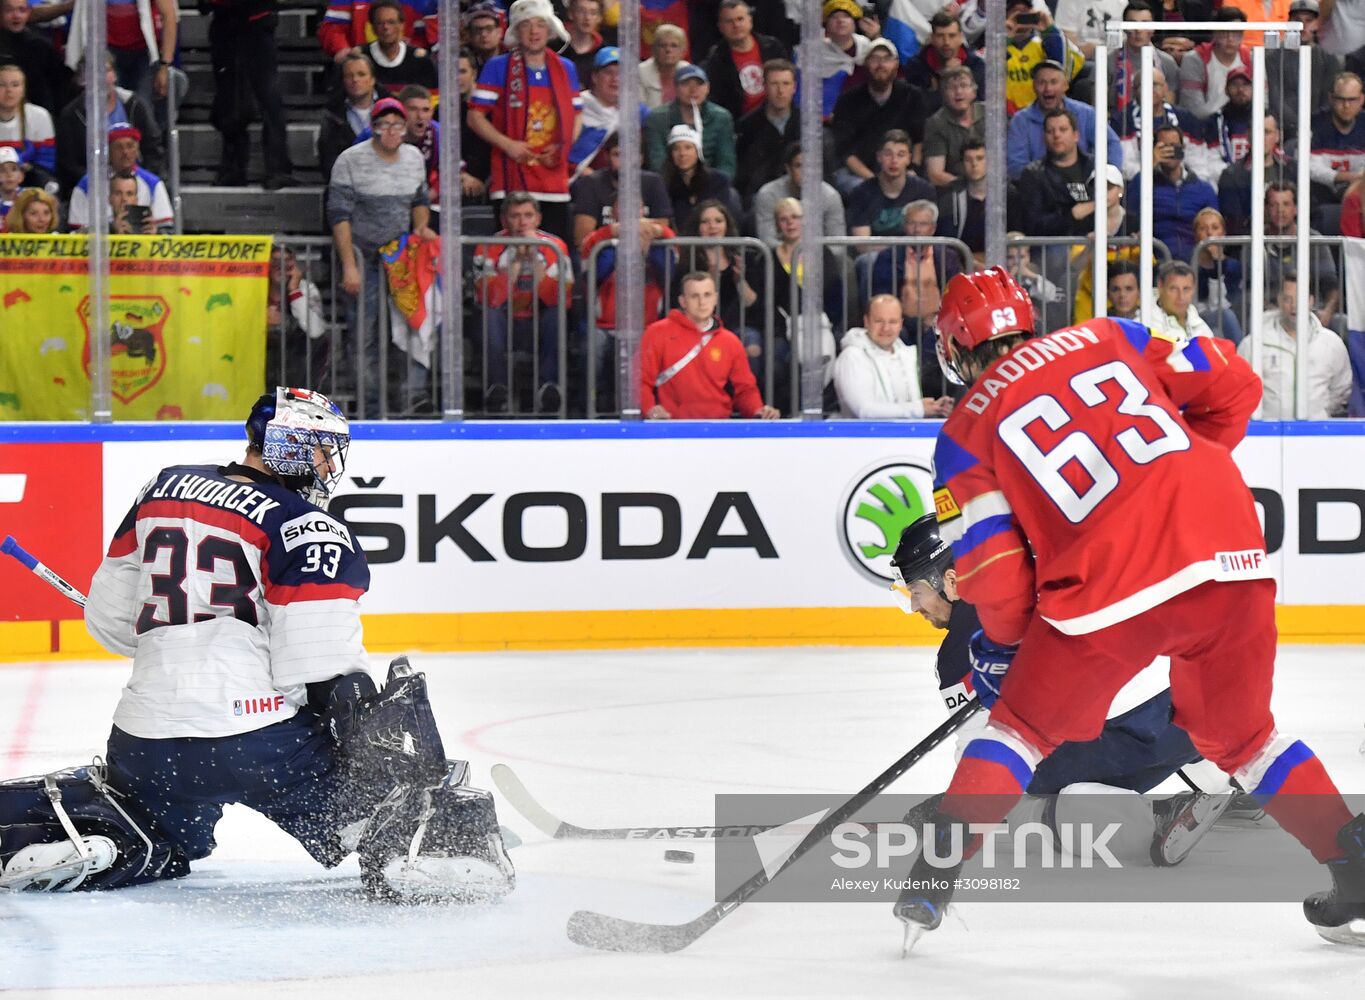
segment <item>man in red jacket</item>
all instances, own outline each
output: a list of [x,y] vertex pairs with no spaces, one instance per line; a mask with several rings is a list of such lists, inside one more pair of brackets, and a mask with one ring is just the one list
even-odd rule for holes
[[681,309],[672,309],[667,317],[646,327],[640,346],[641,405],[648,419],[728,419],[736,409],[745,417],[776,419],[780,412],[764,404],[739,337],[721,325],[715,314],[718,298],[716,282],[710,273],[697,271],[682,277]]

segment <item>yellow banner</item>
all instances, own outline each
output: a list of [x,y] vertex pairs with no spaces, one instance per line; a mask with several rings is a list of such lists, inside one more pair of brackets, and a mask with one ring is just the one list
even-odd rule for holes
[[[121,236],[110,238],[109,318],[97,327],[92,349],[109,351],[114,420],[239,420],[263,390],[264,378],[270,237],[208,236],[169,237]],[[0,420],[87,420],[90,416],[92,341],[88,289],[86,236],[0,234]]]

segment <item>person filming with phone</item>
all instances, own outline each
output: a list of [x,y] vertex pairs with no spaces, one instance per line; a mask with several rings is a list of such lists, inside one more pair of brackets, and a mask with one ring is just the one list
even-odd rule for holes
[[130,172],[116,172],[110,179],[109,187],[110,231],[122,235],[156,235],[156,228],[150,217],[150,207],[137,204],[138,193],[136,176]]
[[[1198,178],[1186,165],[1184,134],[1178,125],[1164,124],[1156,129],[1153,138],[1153,235],[1168,247],[1172,260],[1188,260],[1194,248],[1194,219],[1203,208],[1218,208],[1217,191],[1208,183]],[[1130,231],[1137,231],[1140,196],[1131,198],[1128,208]]]
[[1047,60],[1053,60],[1060,66],[1067,81],[1075,81],[1084,66],[1084,58],[1081,52],[1054,23],[1045,5],[1034,6],[1033,0],[1008,0],[1005,26],[1008,37],[1006,56],[1006,99],[1008,112],[1013,115],[1034,103],[1033,71],[1035,66]]

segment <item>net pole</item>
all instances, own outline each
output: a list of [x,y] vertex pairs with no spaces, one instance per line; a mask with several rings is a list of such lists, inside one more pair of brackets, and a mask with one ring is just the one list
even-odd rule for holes
[[440,50],[438,54],[439,87],[441,96],[438,156],[440,224],[442,237],[441,272],[442,287],[440,340],[442,420],[460,421],[465,417],[462,295],[462,189],[460,184],[462,104],[458,83],[460,39],[460,0],[440,0],[438,8]]
[[641,212],[641,152],[639,56],[640,12],[638,3],[626,2],[619,5],[618,42],[620,53],[619,142],[620,168],[618,178],[619,209],[616,216],[619,229],[616,263],[617,389],[618,408],[622,420],[638,420],[642,417],[638,365],[638,349],[643,330],[645,266],[640,228]]
[[986,81],[984,127],[988,169],[986,180],[985,219],[985,261],[988,266],[1004,266],[1006,262],[1007,131],[1008,123],[1005,104],[1006,87],[1007,37],[1005,26],[1006,0],[986,0]]
[[[1252,49],[1252,126],[1250,138],[1251,177],[1250,266],[1248,320],[1251,329],[1246,332],[1252,337],[1250,363],[1255,371],[1260,375],[1263,355],[1262,318],[1264,310],[1265,270],[1265,214],[1265,160],[1264,137],[1265,101],[1265,68],[1264,49],[1258,46]],[[1259,402],[1254,416],[1260,418],[1261,408]]]
[[798,331],[790,348],[800,358],[800,409],[803,420],[818,420],[823,418],[823,366],[820,362],[821,316],[824,310],[824,284],[822,186],[824,170],[822,92],[820,66],[824,42],[820,0],[803,0],[800,48],[800,63],[803,68],[800,101],[802,160],[801,198],[804,208],[799,254],[800,266],[799,323],[789,323],[789,330]]
[[1094,63],[1095,83],[1094,109],[1095,113],[1094,159],[1095,165],[1094,198],[1095,208],[1092,255],[1092,286],[1093,316],[1101,317],[1107,316],[1107,218],[1107,171],[1109,151],[1108,134],[1108,37],[1106,43],[1096,46]]
[[1155,174],[1154,157],[1155,133],[1157,126],[1153,112],[1153,78],[1155,59],[1153,46],[1146,46],[1141,51],[1141,106],[1140,161],[1142,165],[1140,172],[1139,271],[1140,276],[1141,310],[1143,321],[1150,324],[1156,317],[1152,261],[1154,252],[1153,213],[1154,179]]
[[1310,252],[1310,157],[1303,154],[1312,147],[1310,126],[1313,46],[1299,44],[1298,49],[1298,145],[1299,153],[1296,184],[1297,218],[1295,258],[1297,263],[1296,312],[1298,330],[1295,373],[1295,418],[1304,419],[1308,416],[1309,339],[1313,329],[1309,306],[1312,272]]
[[88,287],[87,307],[89,316],[91,377],[90,417],[96,424],[112,421],[111,352],[111,317],[109,301],[109,254],[108,163],[106,64],[107,27],[104,4],[87,3],[78,7],[79,15],[85,18],[84,98],[87,127],[86,134],[87,191]]

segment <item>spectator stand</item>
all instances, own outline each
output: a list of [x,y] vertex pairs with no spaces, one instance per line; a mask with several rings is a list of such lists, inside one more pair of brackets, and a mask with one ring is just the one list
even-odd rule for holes
[[[1344,337],[1347,331],[1347,312],[1346,249],[1349,238],[1338,235],[1307,235],[1308,226],[1299,226],[1299,235],[1291,237],[1256,235],[1227,236],[1204,240],[1196,244],[1190,262],[1198,271],[1201,252],[1212,246],[1231,248],[1250,248],[1250,252],[1264,257],[1265,247],[1292,247],[1294,251],[1294,270],[1302,279],[1305,269],[1299,262],[1304,259],[1304,242],[1308,246],[1309,280],[1297,281],[1298,298],[1297,309],[1298,315],[1306,315],[1307,299],[1312,298],[1311,308],[1325,327]],[[1255,351],[1261,336],[1261,323],[1251,321],[1264,313],[1251,311],[1249,294],[1243,298],[1238,318],[1247,339],[1251,340]],[[1305,419],[1308,405],[1306,378],[1307,365],[1296,368],[1295,419]],[[1321,266],[1330,259],[1330,269]]]
[[[1299,44],[1304,26],[1298,21],[1280,22],[1239,22],[1239,30],[1268,33],[1298,53],[1298,142],[1299,148],[1297,261],[1309,259],[1310,181],[1308,158],[1301,151],[1311,149],[1313,47]],[[1252,203],[1249,272],[1249,316],[1259,317],[1263,312],[1265,287],[1264,200],[1253,196]],[[1095,49],[1095,94],[1097,122],[1108,118],[1109,50],[1121,48],[1125,31],[1151,31],[1150,22],[1109,22],[1104,44]],[[1144,128],[1141,133],[1141,178],[1139,229],[1141,244],[1140,260],[1152,259],[1153,158],[1155,129]],[[1264,119],[1267,84],[1264,46],[1252,47],[1252,123],[1260,123]],[[1264,191],[1264,129],[1254,126],[1250,131],[1251,191]],[[1155,61],[1153,49],[1146,47],[1141,52],[1141,107],[1152,107],[1152,79]],[[1097,290],[1107,287],[1107,254],[1095,253],[1093,260],[1097,315],[1104,306]],[[1308,366],[1302,364],[1296,370],[1295,413],[1307,412]],[[1140,268],[1142,316],[1150,318],[1155,307],[1151,272]],[[1250,362],[1254,370],[1261,372],[1261,341],[1258,322],[1254,323]],[[1225,31],[1227,22],[1182,22],[1183,31]],[[1309,281],[1297,283],[1297,315],[1308,315]],[[1104,214],[1098,201],[1095,216],[1095,245],[1105,244]],[[1096,137],[1096,160],[1102,163],[1107,156],[1107,137],[1100,128]],[[1102,188],[1097,184],[1096,198]]]
[[[312,0],[281,0],[276,36],[279,60],[278,76],[287,118],[287,143],[295,174],[304,185],[270,192],[256,185],[238,188],[213,186],[222,141],[210,118],[215,89],[208,42],[210,14],[202,13],[192,0],[180,0],[179,42],[182,67],[188,79],[188,90],[179,109],[179,170],[173,190],[180,196],[184,210],[176,212],[186,232],[231,233],[274,232],[323,233],[323,196],[326,180],[319,172],[316,149],[319,127],[317,120],[331,86],[333,70],[319,49],[315,31],[325,6]],[[260,125],[250,127],[252,149],[249,168],[251,177],[264,173]]]

